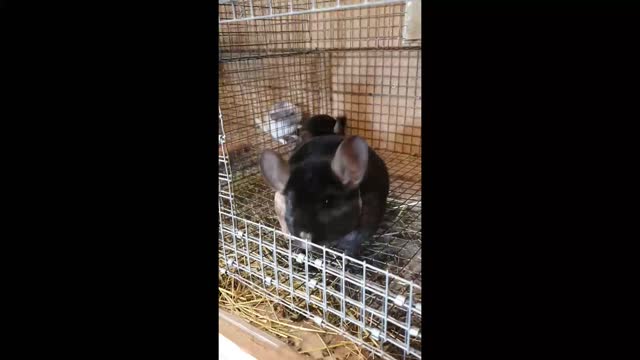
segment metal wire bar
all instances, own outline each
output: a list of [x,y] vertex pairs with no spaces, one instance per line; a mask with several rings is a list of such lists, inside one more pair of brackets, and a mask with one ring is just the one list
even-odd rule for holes
[[[351,5],[346,1],[319,1],[313,0],[309,2],[291,1],[288,2],[289,6],[274,6],[271,1],[266,1],[266,5],[253,5],[265,2],[261,1],[248,0],[250,9],[248,16],[236,15],[236,3],[246,3],[246,1],[241,0],[219,1],[222,7],[221,11],[224,15],[221,18],[220,23],[222,24],[242,22],[256,20],[271,19],[286,16],[311,14],[327,12],[331,12],[339,10],[349,10],[376,7],[383,5],[405,4],[407,0],[375,0],[371,2],[369,0],[353,1]],[[258,13],[265,15],[258,15],[254,14],[254,7]],[[231,17],[225,14],[231,10]],[[285,8],[284,12],[277,12]],[[241,13],[246,15],[246,12]]]
[[364,8],[289,16],[280,16],[275,18],[220,24],[219,48],[221,62],[245,57],[266,56],[277,53],[292,53],[322,49],[344,50],[371,49],[419,49],[421,41],[417,40],[406,42],[403,38],[404,4],[398,4],[389,6]]

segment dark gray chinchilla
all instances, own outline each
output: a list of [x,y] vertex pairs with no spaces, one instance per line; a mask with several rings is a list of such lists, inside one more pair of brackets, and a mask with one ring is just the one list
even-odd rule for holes
[[259,164],[262,175],[271,188],[275,190],[276,209],[282,230],[298,237],[310,240],[314,243],[338,248],[354,258],[360,254],[362,244],[374,235],[383,218],[389,189],[389,176],[385,163],[367,144],[365,140],[357,136],[324,135],[311,138],[297,149],[287,163],[278,153],[271,150],[264,151],[260,156]]
[[346,119],[344,116],[338,117],[337,119],[323,113],[322,115],[315,115],[310,118],[305,120],[302,125],[301,136],[302,143],[306,142],[312,137],[328,135],[345,135]]

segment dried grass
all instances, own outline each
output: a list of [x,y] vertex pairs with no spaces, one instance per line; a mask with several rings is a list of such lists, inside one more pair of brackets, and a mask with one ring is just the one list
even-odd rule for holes
[[[310,322],[305,321],[300,325],[296,325],[290,318],[294,315],[288,310],[279,304],[275,304],[266,297],[237,281],[232,276],[219,276],[219,307],[244,319],[256,327],[273,335],[292,345],[301,354],[306,355],[315,352],[324,350],[328,352],[331,359],[338,360],[345,360],[347,356],[336,356],[336,350],[341,348],[345,349],[349,359],[366,359],[365,352],[355,344],[338,336],[335,332],[325,330]],[[319,348],[305,348],[304,341],[304,334],[311,334],[318,336],[323,346]],[[326,340],[332,340],[328,345]]]

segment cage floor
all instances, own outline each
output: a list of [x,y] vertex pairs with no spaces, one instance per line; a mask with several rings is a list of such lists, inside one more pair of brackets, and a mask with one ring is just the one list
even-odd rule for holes
[[[420,286],[421,262],[421,159],[415,156],[382,150],[377,150],[378,154],[383,158],[388,168],[391,182],[385,218],[374,239],[364,247],[363,260],[372,265],[414,282]],[[236,209],[238,216],[279,230],[279,226],[274,209],[274,193],[266,184],[258,172],[253,170],[253,174],[244,174],[240,180],[234,183],[234,197]]]

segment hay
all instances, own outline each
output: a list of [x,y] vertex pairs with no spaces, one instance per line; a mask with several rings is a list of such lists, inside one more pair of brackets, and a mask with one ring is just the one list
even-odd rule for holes
[[[282,305],[275,304],[267,298],[247,287],[229,276],[220,276],[219,281],[219,307],[242,318],[262,330],[274,335],[290,345],[301,354],[305,355],[324,350],[332,360],[359,359],[366,359],[366,351],[360,349],[357,345],[350,341],[342,338],[336,333],[323,329],[310,322],[305,322],[301,325],[295,325],[291,319],[294,315]],[[318,348],[309,348],[304,342],[305,334],[311,334],[318,337],[323,346]],[[344,349],[340,353],[337,349]]]

